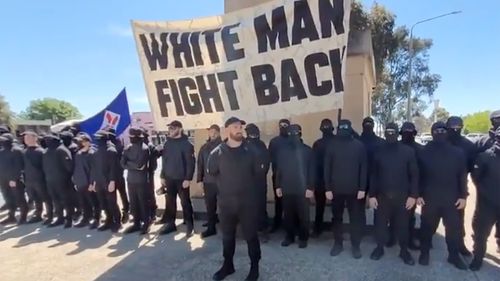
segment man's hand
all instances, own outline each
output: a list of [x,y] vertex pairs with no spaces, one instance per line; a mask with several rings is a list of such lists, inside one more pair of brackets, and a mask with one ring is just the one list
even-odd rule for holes
[[94,184],[90,184],[88,188],[88,191],[91,192],[95,192],[95,185]]
[[190,181],[186,180],[184,180],[182,184],[182,186],[185,190],[186,189],[190,187]]
[[369,203],[371,208],[376,209],[378,208],[378,201],[375,197],[371,197],[370,199],[369,197]]
[[421,197],[420,196],[417,200],[417,204],[420,206],[424,206],[425,204],[425,202],[423,198]]
[[330,201],[333,200],[333,192],[331,191],[327,191],[325,194],[325,195],[328,201],[329,199]]
[[203,182],[199,182],[199,186],[202,190],[204,187],[204,183]]
[[411,210],[415,205],[416,203],[416,199],[411,197],[408,197],[407,201],[406,202],[406,206],[405,206],[407,210]]
[[17,184],[16,185],[16,181],[9,181],[9,185],[11,188],[15,188]]
[[109,192],[111,193],[115,191],[115,181],[110,181],[110,183],[108,185],[108,192]]
[[166,180],[163,178],[161,178],[161,184],[162,186],[166,186]]
[[357,195],[357,199],[360,200],[365,198],[366,192],[364,191],[358,191]]
[[307,188],[305,195],[306,198],[310,199],[314,198],[314,192],[312,190],[308,189]]
[[277,187],[276,192],[277,197],[282,198],[283,196],[282,189],[280,188],[278,188]]
[[458,210],[462,210],[465,209],[466,205],[466,199],[458,199],[455,204],[455,206],[456,206]]

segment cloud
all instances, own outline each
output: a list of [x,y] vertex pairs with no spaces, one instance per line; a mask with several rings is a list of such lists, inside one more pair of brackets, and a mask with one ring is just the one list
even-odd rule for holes
[[131,27],[126,27],[115,24],[108,24],[107,28],[106,29],[108,33],[114,36],[119,37],[123,37],[130,38],[133,36],[132,32]]

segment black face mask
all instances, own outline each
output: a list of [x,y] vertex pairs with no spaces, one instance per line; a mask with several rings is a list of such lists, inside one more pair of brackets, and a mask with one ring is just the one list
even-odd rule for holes
[[279,129],[280,135],[283,136],[288,136],[287,127],[288,126],[280,126]]
[[251,134],[253,135],[248,135],[248,139],[251,140],[259,140],[260,139],[260,135],[255,135]]
[[500,126],[500,118],[495,118],[491,120],[492,126],[493,126],[493,130],[495,130],[499,128]]
[[324,137],[331,136],[333,136],[333,128],[321,128],[320,130],[322,133]]
[[51,138],[49,139],[45,139],[45,142],[47,146],[47,148],[51,149],[55,149],[56,148],[61,144],[60,140],[56,139],[51,139]]
[[397,143],[398,139],[398,135],[396,134],[386,134],[385,136],[387,143],[392,144]]
[[363,124],[363,132],[366,133],[373,133],[374,129],[374,127],[372,123],[367,123]]
[[415,134],[412,132],[402,132],[401,137],[402,135],[402,142],[405,143],[411,143],[415,142]]
[[130,142],[133,144],[137,144],[142,143],[143,139],[142,141],[142,138],[138,137],[130,137]]
[[97,139],[96,142],[97,145],[100,146],[107,146],[107,139],[105,138],[100,138],[102,139]]
[[434,142],[438,143],[442,144],[440,143],[444,143],[446,142],[448,137],[447,133],[432,133],[433,139]]
[[345,138],[350,137],[351,135],[351,130],[349,129],[339,129],[338,132],[338,136]]
[[65,146],[68,147],[70,146],[72,142],[72,138],[70,138],[64,137],[63,139],[62,137],[62,141]]
[[449,138],[453,140],[457,139],[461,137],[461,131],[463,130],[456,128],[458,129],[450,129],[452,128],[448,129],[448,134]]

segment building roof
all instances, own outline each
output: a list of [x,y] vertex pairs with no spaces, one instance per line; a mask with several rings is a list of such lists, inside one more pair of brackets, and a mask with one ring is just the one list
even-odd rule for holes
[[48,119],[49,120],[32,120],[20,119],[16,119],[14,123],[18,126],[51,126],[52,124],[52,120]]

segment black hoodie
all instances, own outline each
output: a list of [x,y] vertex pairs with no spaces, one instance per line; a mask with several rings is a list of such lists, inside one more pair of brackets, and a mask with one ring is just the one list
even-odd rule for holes
[[273,177],[276,170],[277,159],[279,151],[282,148],[287,144],[288,140],[288,136],[280,134],[272,139],[271,140],[269,144],[269,149],[271,164],[273,173]]
[[451,144],[458,148],[459,148],[463,151],[465,156],[466,156],[466,160],[467,168],[468,172],[472,172],[472,171],[474,167],[474,163],[476,156],[476,148],[473,142],[472,142],[466,138],[460,135],[456,136],[449,136],[448,138]]
[[210,154],[218,145],[222,143],[222,141],[220,137],[213,140],[209,140],[204,144],[202,146],[199,151],[198,155],[197,164],[197,182],[210,183],[216,183],[216,178],[212,176],[206,172],[207,168],[208,158]]
[[193,177],[195,166],[194,147],[189,141],[186,135],[183,135],[179,138],[168,138],[164,145],[162,153],[162,169],[160,177],[163,178],[167,178],[173,180],[186,180],[191,181]]
[[23,169],[23,154],[21,149],[17,145],[13,145],[12,141],[7,141],[2,143],[2,148],[0,151],[0,180],[3,182],[16,181],[20,181]]
[[138,143],[134,143],[130,145],[125,149],[121,158],[121,164],[122,168],[128,170],[127,178],[127,182],[133,184],[143,184],[147,183],[148,179],[149,170],[148,169],[148,164],[150,156],[150,152],[149,147],[142,141]]
[[24,173],[25,177],[24,177],[26,185],[28,186],[32,184],[45,185],[45,179],[43,171],[43,159],[44,149],[38,146],[33,147],[27,147],[24,151],[23,155],[24,163]]
[[315,141],[312,148],[314,153],[315,162],[316,162],[315,168],[316,172],[315,177],[316,177],[315,182],[315,188],[325,188],[324,175],[324,166],[326,151],[329,143],[333,140],[335,136],[331,133],[332,134],[324,134],[323,137]]
[[92,184],[91,177],[92,157],[94,157],[95,149],[90,147],[88,151],[79,150],[75,155],[74,163],[75,163],[73,174],[73,183],[78,187],[82,188],[87,187]]
[[247,138],[246,140],[252,150],[256,155],[256,159],[261,167],[260,172],[257,176],[257,181],[259,186],[267,186],[267,175],[269,170],[270,164],[270,155],[268,150],[264,142],[258,138]]
[[500,153],[493,146],[491,148],[482,153],[479,154],[476,160],[472,174],[477,191],[478,198],[487,202],[500,209]]
[[92,158],[91,167],[91,176],[92,182],[96,182],[96,184],[102,187],[107,187],[110,181],[118,181],[119,172],[117,168],[120,164],[120,160],[116,149],[114,145],[110,142],[101,143],[98,144],[98,145],[94,154]]
[[49,186],[52,184],[67,184],[71,179],[73,168],[73,163],[71,153],[60,141],[58,138],[54,138],[47,142],[47,148],[43,156],[43,167],[45,178]]

